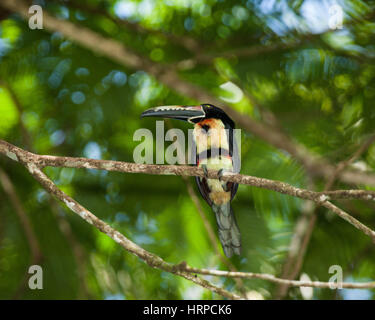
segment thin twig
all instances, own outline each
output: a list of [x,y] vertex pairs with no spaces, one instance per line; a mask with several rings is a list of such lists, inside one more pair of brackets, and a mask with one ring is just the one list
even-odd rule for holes
[[360,289],[366,289],[375,288],[375,281],[371,282],[357,283],[350,283],[346,282],[340,283],[333,283],[317,281],[300,281],[277,278],[274,275],[261,273],[241,272],[234,272],[217,270],[203,269],[194,268],[186,266],[184,270],[189,272],[198,274],[216,276],[223,277],[244,278],[249,279],[253,278],[265,280],[281,284],[286,284],[291,286],[302,287],[330,288],[339,285],[343,288]]

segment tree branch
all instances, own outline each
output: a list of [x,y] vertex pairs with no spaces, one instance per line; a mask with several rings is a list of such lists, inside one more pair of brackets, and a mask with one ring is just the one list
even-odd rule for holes
[[[241,272],[236,272],[216,270],[192,268],[187,266],[183,269],[189,272],[198,274],[216,276],[223,277],[244,278],[248,279],[253,278],[265,280],[270,281],[276,283],[299,287],[308,287],[325,288],[329,288],[337,284],[335,283],[324,282],[318,281],[300,281],[277,278],[274,275],[261,273]],[[375,288],[375,281],[371,282],[359,283],[341,283],[342,288],[359,289],[368,289]]]
[[224,297],[231,299],[240,299],[241,297],[226,290],[213,285],[208,281],[194,276],[189,273],[180,270],[178,267],[167,262],[158,256],[143,249],[116,230],[111,227],[103,221],[98,218],[72,198],[67,195],[56,186],[41,170],[36,164],[31,162],[32,163],[24,163],[31,174],[43,187],[48,192],[53,195],[61,201],[65,203],[67,207],[87,222],[95,227],[99,230],[107,235],[128,251],[138,257],[149,265],[149,266],[175,274],[193,282]]
[[[45,155],[38,155],[24,150],[0,139],[0,152],[15,161],[19,161],[25,165],[33,165],[39,168],[43,168],[47,166],[58,167],[81,168],[134,173],[140,173],[160,175],[168,175],[195,176],[204,177],[204,171],[196,166],[165,165],[140,164],[109,160],[99,160],[84,158],[64,157]],[[375,232],[350,215],[328,201],[331,199],[358,199],[375,201],[375,192],[363,190],[341,190],[317,192],[295,187],[284,182],[232,173],[225,173],[221,178],[224,181],[229,181],[266,189],[307,200],[311,200],[318,204],[327,208],[369,236],[375,241]],[[214,179],[219,179],[218,171],[208,170],[208,177]]]
[[82,11],[91,14],[104,17],[110,20],[114,23],[134,32],[138,34],[148,35],[149,34],[156,35],[162,37],[166,39],[173,44],[181,46],[190,51],[194,53],[202,48],[203,44],[199,43],[195,38],[189,37],[185,35],[177,35],[172,33],[164,32],[154,29],[147,28],[135,22],[118,18],[107,12],[105,7],[94,6],[86,4],[80,3],[77,1],[68,1],[64,2],[58,2],[59,5],[67,6],[69,8]]
[[[195,68],[199,64],[211,64],[217,58],[224,58],[228,59],[235,58],[249,58],[256,57],[261,55],[294,49],[297,49],[303,45],[311,42],[321,40],[323,36],[337,32],[338,31],[329,29],[319,33],[302,33],[298,34],[295,32],[287,35],[290,39],[285,38],[281,41],[267,45],[259,44],[248,47],[235,48],[222,52],[213,51],[212,53],[202,53],[198,54],[193,58],[183,60],[176,64],[176,68],[183,70]],[[365,61],[364,57],[353,54],[349,51],[342,49],[333,48],[323,41],[319,41],[323,46],[329,50],[338,51],[339,54],[348,56],[358,60],[361,62]],[[361,19],[354,19],[344,22],[345,28],[356,25],[365,21],[371,21],[375,16],[375,11],[372,11]]]
[[[182,95],[201,102],[209,102],[221,107],[240,127],[244,128],[258,137],[276,147],[284,150],[297,159],[307,170],[316,175],[322,177],[327,178],[333,174],[335,167],[323,159],[313,154],[302,145],[295,142],[286,135],[260,122],[258,122],[226,105],[219,99],[203,89],[183,79],[171,68],[155,63],[125,47],[123,43],[103,36],[87,28],[76,25],[69,21],[57,19],[46,12],[44,12],[43,20],[45,29],[54,32],[58,31],[68,39],[73,41],[90,50],[106,57],[128,68],[144,70],[155,77],[159,81]],[[338,178],[343,182],[351,184],[362,184],[375,186],[375,174],[356,170],[344,170]],[[28,7],[23,0],[1,0],[0,5],[4,8],[13,12],[19,13],[24,19],[29,19]]]
[[[226,297],[236,299],[240,297],[212,285],[206,281],[192,276],[185,272],[190,272],[230,277],[259,278],[275,282],[282,281],[288,281],[290,285],[305,286],[328,287],[329,283],[319,282],[302,282],[275,278],[271,275],[236,272],[228,272],[177,266],[172,265],[138,246],[99,219],[90,212],[60,190],[56,186],[40,169],[45,166],[60,166],[78,168],[88,168],[113,171],[155,174],[173,174],[185,176],[203,176],[203,172],[199,169],[192,167],[140,165],[115,161],[109,161],[78,158],[44,156],[33,154],[1,141],[0,152],[5,154],[13,160],[19,161],[25,165],[36,180],[40,182],[46,190],[53,194],[66,204],[70,209],[113,239],[126,249],[142,259],[151,266],[174,273]],[[114,40],[105,38],[85,28],[78,27],[67,21],[59,20],[45,13],[45,24],[49,30],[58,31],[70,39],[92,50],[100,53],[123,65],[133,68],[145,70],[154,76],[163,83],[180,93],[201,101],[209,101],[221,106],[222,102],[203,90],[179,78],[178,74],[173,71],[166,71],[158,65],[132,52]],[[281,182],[236,174],[225,175],[222,180],[246,184],[313,201],[331,210],[374,239],[374,231],[365,226],[345,212],[328,201],[330,199],[352,199],[375,200],[374,192],[359,190],[340,190],[328,192],[315,192],[295,187]],[[248,118],[226,106],[222,108],[229,113],[240,125],[274,145],[289,152],[304,164],[308,170],[314,170],[319,176],[327,176],[333,171],[331,165],[311,155],[305,148],[294,143],[287,137],[271,130],[262,124]],[[375,176],[355,171],[344,171],[340,177],[343,182],[375,184]],[[27,8],[21,0],[2,0],[1,6],[22,14],[25,18],[29,17]],[[361,284],[353,284],[347,283],[347,288],[358,288],[367,285],[372,288],[375,283]],[[217,172],[209,172],[209,178],[218,178]]]
[[[168,175],[195,176],[204,177],[204,171],[196,166],[168,165],[141,164],[110,160],[100,160],[78,157],[68,157],[45,155],[38,155],[17,147],[3,140],[0,140],[0,152],[15,161],[21,160],[22,162],[33,163],[42,168],[48,166],[57,167],[80,168],[103,170],[131,173],[141,173],[157,175]],[[274,180],[239,174],[225,172],[221,178],[224,181],[229,181],[274,191],[284,194],[321,203],[323,205],[327,200],[348,199],[370,200],[375,202],[375,191],[363,190],[341,190],[317,192],[301,188],[295,187],[287,183]],[[208,170],[208,177],[214,179],[219,179],[218,173],[213,170]]]
[[[283,272],[281,277],[294,280],[300,272],[303,264],[303,260],[309,244],[317,219],[317,212],[316,207],[311,207],[297,222],[295,229],[295,236],[291,241],[289,254],[286,262],[284,265]],[[375,140],[375,135],[372,135],[364,141],[353,155],[344,161],[343,161],[338,164],[334,173],[325,184],[324,189],[326,191],[330,190],[333,186],[339,174],[349,165],[361,156]],[[287,294],[289,286],[280,284],[276,291],[276,299],[282,299]]]
[[[98,218],[72,198],[59,189],[41,170],[40,164],[43,164],[42,158],[51,156],[42,156],[30,153],[5,142],[0,140],[0,153],[5,154],[14,161],[18,161],[26,167],[30,173],[42,186],[46,191],[65,203],[67,207],[87,222],[110,237],[125,249],[138,257],[152,267],[175,274],[193,282],[224,297],[231,299],[240,299],[241,297],[226,290],[212,285],[209,281],[196,277],[193,273],[208,275],[238,278],[256,278],[270,281],[278,283],[287,283],[294,286],[307,286],[325,288],[329,288],[331,284],[324,282],[308,282],[280,279],[268,274],[262,274],[242,272],[236,272],[216,270],[200,269],[193,268],[189,266],[185,262],[175,265],[169,263],[165,261],[160,257],[140,247],[122,234]],[[375,282],[367,283],[343,283],[341,287],[348,288],[371,288],[375,287]],[[142,171],[151,165],[138,165]],[[102,161],[101,162],[108,165],[110,161]],[[56,159],[65,157],[53,157]],[[186,170],[188,167],[181,167]],[[166,167],[174,167],[172,166],[163,166]],[[126,165],[128,163],[121,163]]]

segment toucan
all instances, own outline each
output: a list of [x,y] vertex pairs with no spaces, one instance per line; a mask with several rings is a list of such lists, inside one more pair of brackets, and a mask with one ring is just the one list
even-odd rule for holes
[[158,117],[176,119],[186,121],[194,125],[193,135],[195,152],[191,153],[196,155],[195,165],[203,169],[205,173],[205,177],[196,177],[196,182],[201,195],[204,199],[211,207],[216,217],[219,238],[225,255],[229,258],[234,254],[240,255],[241,249],[241,242],[240,231],[238,226],[231,206],[231,202],[237,192],[238,184],[231,182],[220,181],[222,179],[210,179],[207,176],[207,170],[217,170],[220,178],[227,171],[232,171],[235,165],[234,156],[235,147],[234,131],[235,125],[233,121],[222,109],[210,104],[202,104],[198,106],[162,106],[149,109],[143,112],[141,117]]

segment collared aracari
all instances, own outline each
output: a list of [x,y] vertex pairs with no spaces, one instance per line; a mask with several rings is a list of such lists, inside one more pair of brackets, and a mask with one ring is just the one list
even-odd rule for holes
[[230,204],[236,193],[238,188],[238,184],[214,179],[207,179],[207,169],[218,170],[220,178],[224,171],[233,171],[234,164],[233,157],[233,153],[235,141],[233,131],[235,126],[233,121],[224,111],[219,108],[209,104],[203,104],[199,106],[163,106],[149,109],[142,113],[141,117],[158,117],[169,118],[187,121],[194,124],[193,134],[196,151],[196,165],[205,171],[205,177],[196,177],[196,181],[199,190],[202,196],[211,207],[215,214],[219,232],[219,238],[226,256],[230,257],[234,254],[240,255],[241,245],[240,232],[232,209]]

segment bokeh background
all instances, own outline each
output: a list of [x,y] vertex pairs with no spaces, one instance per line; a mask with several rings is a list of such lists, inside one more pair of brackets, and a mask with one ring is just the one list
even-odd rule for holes
[[[133,162],[134,131],[143,127],[155,131],[155,121],[138,117],[145,109],[159,105],[208,103],[213,101],[197,101],[194,96],[176,91],[158,78],[158,74],[172,70],[186,83],[193,84],[231,108],[274,130],[276,127],[309,152],[334,165],[351,158],[364,143],[368,145],[346,166],[357,172],[373,173],[375,166],[375,144],[367,143],[375,130],[375,2],[354,0],[257,1],[191,0],[112,0],[56,1],[37,1],[49,15],[115,41],[144,61],[145,68],[134,67],[65,37],[64,32],[30,29],[27,20],[0,5],[0,139],[40,154],[45,154],[119,160]],[[0,299],[216,299],[220,297],[177,276],[151,268],[50,197],[22,166],[0,156]],[[231,258],[232,266],[241,271],[268,273],[288,278],[328,281],[330,265],[341,265],[345,281],[369,281],[375,279],[375,250],[370,238],[327,210],[298,199],[262,189],[241,185],[233,203],[243,240],[243,256]],[[45,172],[62,189],[99,217],[141,246],[172,263],[186,261],[194,267],[228,269],[230,265],[216,252],[188,188],[193,185],[193,194],[198,194],[192,178],[119,173],[82,169],[46,168]],[[315,174],[288,152],[248,130],[242,130],[242,173],[281,181],[313,190],[323,190],[330,178]],[[270,282],[254,279],[244,280],[239,284],[233,280],[208,277],[213,283],[234,292],[246,291],[251,299],[374,299],[375,290],[344,290],[284,288]],[[362,201],[341,201],[336,204],[370,227],[375,228],[374,203]],[[25,276],[29,266],[36,263],[44,269],[44,290],[31,290],[26,287]],[[331,189],[374,189],[375,183],[344,183],[335,178]],[[204,200],[198,200],[210,224],[216,230],[214,217]],[[343,12],[342,29],[331,30],[332,24],[337,26],[337,5]],[[171,122],[167,125],[187,130],[190,124]],[[291,241],[297,245],[295,256],[291,256]],[[158,67],[153,74],[149,65]],[[29,7],[32,1],[21,1]]]

